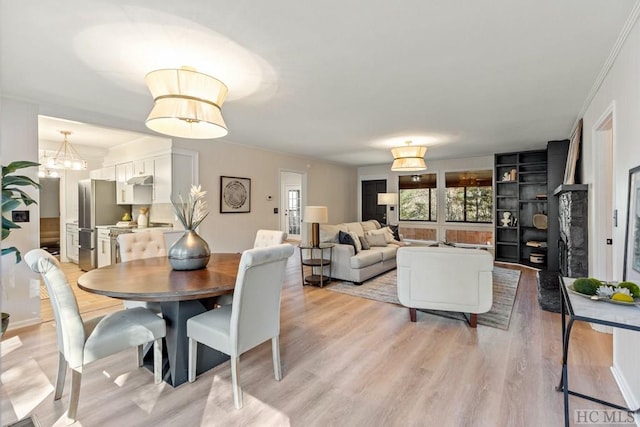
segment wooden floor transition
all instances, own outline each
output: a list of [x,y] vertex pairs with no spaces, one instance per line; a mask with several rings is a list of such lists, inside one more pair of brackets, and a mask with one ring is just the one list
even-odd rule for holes
[[[410,323],[407,308],[300,285],[299,257],[295,254],[289,260],[282,302],[281,331],[282,382],[273,380],[270,344],[266,343],[242,356],[240,369],[244,395],[244,409],[234,410],[228,362],[174,389],[165,384],[154,385],[151,372],[136,367],[135,350],[127,351],[85,367],[79,407],[79,426],[329,426],[557,426],[563,423],[562,394],[553,390],[559,380],[561,354],[560,315],[540,310],[536,298],[535,271],[521,267],[522,275],[509,331],[482,326],[472,330],[465,322],[419,313],[417,323]],[[1,422],[3,426],[35,412],[42,426],[63,425],[69,390],[69,376],[62,400],[54,403],[52,393],[57,361],[55,327],[50,320],[39,325],[8,332],[2,342]],[[573,329],[570,359],[570,388],[623,404],[623,400],[610,372],[612,349],[612,336],[594,331],[580,322]],[[89,317],[121,307],[121,302],[77,291],[81,310]],[[571,396],[571,411],[608,408]],[[72,284],[78,273],[71,264],[66,270]],[[51,319],[50,308],[42,311],[44,319]]]

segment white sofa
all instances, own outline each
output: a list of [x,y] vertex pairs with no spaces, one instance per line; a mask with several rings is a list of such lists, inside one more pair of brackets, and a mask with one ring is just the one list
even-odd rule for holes
[[357,253],[352,245],[339,243],[339,232],[353,232],[359,236],[363,236],[368,232],[373,232],[380,229],[380,224],[376,221],[367,221],[363,222],[354,222],[332,225],[320,224],[320,241],[324,243],[334,243],[331,268],[331,277],[335,279],[353,282],[359,284],[366,280],[396,267],[396,252],[399,244],[389,243],[385,246],[374,246],[366,250],[362,250]]
[[466,313],[470,313],[469,321],[470,327],[477,327],[477,313],[484,313],[490,310],[493,302],[493,258],[489,252],[483,250],[440,247],[400,247],[397,252],[397,262],[398,266],[397,279],[398,298],[401,304],[409,308],[411,321],[416,322],[416,309],[428,309]]

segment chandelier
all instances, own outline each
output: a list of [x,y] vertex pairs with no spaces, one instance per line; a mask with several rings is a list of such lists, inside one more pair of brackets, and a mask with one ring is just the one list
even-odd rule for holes
[[[64,140],[54,156],[52,157],[47,156],[46,151],[40,163],[47,169],[87,170],[87,162],[81,158],[78,152],[68,141],[68,136],[73,132],[62,130],[59,132],[64,136]],[[47,175],[58,177],[57,173],[48,172]]]
[[147,74],[145,80],[154,99],[154,105],[145,123],[147,127],[157,132],[176,137],[196,139],[209,139],[222,137],[227,135],[228,131],[221,112],[221,107],[226,97],[228,90],[226,85],[217,79],[208,75],[200,73],[189,67],[182,67],[178,69],[163,69],[153,71]]
[[398,171],[405,172],[426,170],[427,168],[424,158],[428,147],[422,146],[411,146],[412,141],[407,141],[405,146],[392,148],[391,150],[394,160],[391,169],[393,171]]

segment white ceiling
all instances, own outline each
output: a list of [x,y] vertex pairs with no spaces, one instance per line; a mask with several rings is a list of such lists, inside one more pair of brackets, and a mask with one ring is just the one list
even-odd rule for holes
[[[369,0],[309,2],[278,0],[268,2],[204,0],[105,1],[81,0],[2,0],[0,20],[1,54],[1,92],[5,96],[36,101],[48,112],[60,111],[59,117],[73,119],[64,112],[81,110],[103,117],[121,118],[130,123],[143,123],[153,103],[144,83],[144,74],[156,68],[189,65],[222,79],[231,91],[222,111],[229,129],[227,141],[355,165],[391,163],[390,147],[410,138],[431,145],[426,158],[438,159],[487,155],[497,152],[543,147],[547,140],[567,138],[633,7],[636,0],[411,0],[396,2]],[[86,127],[69,137],[73,144],[115,145],[140,136],[123,131],[101,136],[102,130]],[[41,138],[61,141],[59,122],[43,120]]]

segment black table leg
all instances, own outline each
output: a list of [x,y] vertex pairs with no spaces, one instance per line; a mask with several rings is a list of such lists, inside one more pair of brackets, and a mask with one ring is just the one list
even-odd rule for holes
[[[162,302],[161,307],[163,317],[166,323],[166,335],[163,348],[163,380],[175,387],[188,381],[188,341],[186,323],[189,318],[207,311],[212,307],[209,300],[188,300],[190,301]],[[229,356],[203,345],[198,345],[197,367],[196,372],[200,374],[228,360]],[[145,357],[145,365],[153,369],[153,356],[151,350]]]

